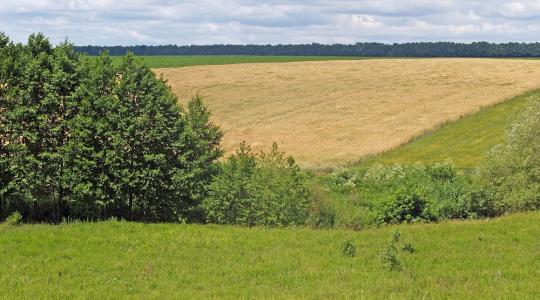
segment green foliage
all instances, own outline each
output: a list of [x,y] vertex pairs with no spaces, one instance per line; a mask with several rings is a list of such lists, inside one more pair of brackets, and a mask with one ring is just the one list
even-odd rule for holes
[[540,208],[540,96],[530,97],[527,107],[517,118],[508,131],[505,142],[493,148],[484,164],[479,168],[479,178],[483,187],[491,192],[490,196],[494,198],[499,210],[508,210],[512,211],[536,209]]
[[327,211],[332,211],[335,226],[350,228],[361,228],[372,224],[424,222],[448,219],[460,219],[486,217],[491,217],[503,214],[506,210],[496,196],[493,190],[478,183],[476,175],[470,172],[459,172],[450,161],[427,166],[421,164],[385,166],[380,164],[375,164],[365,170],[353,169],[339,172],[335,175],[326,176],[327,180],[324,184],[330,186],[330,192],[317,202],[324,203],[331,199],[331,205],[325,205]]
[[333,173],[331,176],[332,184],[334,188],[339,190],[342,191],[350,191],[354,189],[357,185],[358,179],[357,175],[354,171],[347,169],[343,169]]
[[306,175],[302,172],[291,157],[286,158],[283,152],[279,151],[275,142],[270,151],[257,154],[252,153],[250,147],[242,143],[236,153],[230,157],[222,166],[220,174],[216,176],[213,182],[210,186],[209,195],[203,204],[208,221],[223,224],[239,224],[251,226],[256,225],[287,226],[304,224],[307,220],[310,197],[310,192]]
[[120,99],[113,94],[113,88],[116,83],[117,71],[111,64],[111,60],[105,52],[96,61],[84,60],[80,68],[81,78],[81,83],[76,92],[77,106],[77,113],[68,124],[71,133],[71,137],[66,146],[70,159],[68,177],[70,184],[69,188],[71,192],[71,216],[91,219],[106,218],[108,214],[107,207],[114,206],[115,201],[118,207],[122,201],[117,199],[121,185],[116,173],[114,164],[118,159],[118,152],[122,151],[115,145],[120,137],[118,124],[121,122],[119,114]]
[[242,55],[246,56],[257,55],[267,56],[282,55],[311,55],[322,56],[327,55],[365,57],[468,57],[513,57],[528,58],[540,56],[540,48],[538,43],[518,43],[514,42],[504,43],[474,42],[470,43],[440,42],[395,43],[391,44],[368,42],[358,42],[353,44],[322,44],[316,43],[306,44],[252,45],[226,45],[222,44],[210,45],[187,45],[183,46],[173,45],[147,45],[125,46],[82,46],[77,48],[80,51],[95,55],[107,49],[116,55],[123,55],[127,52],[132,51],[140,55],[204,55],[227,56]]
[[126,55],[118,66],[114,65],[108,54],[104,52],[98,59],[82,57],[73,50],[73,46],[66,42],[54,48],[42,34],[30,35],[27,45],[9,43],[4,35],[0,35],[0,113],[0,184],[0,218],[13,211],[19,211],[30,220],[60,222],[63,218],[100,219],[114,216],[122,218],[153,220],[202,220],[201,214],[195,209],[205,196],[211,178],[217,171],[216,162],[222,153],[219,147],[222,135],[218,127],[210,121],[210,114],[199,97],[195,97],[188,105],[187,112],[182,108],[164,79],[156,77],[149,67],[131,54]]
[[8,137],[7,119],[6,121],[7,106],[5,100],[5,95],[7,87],[5,83],[8,73],[7,66],[9,65],[6,61],[8,57],[6,47],[9,43],[9,38],[4,33],[0,32],[0,220],[4,218],[6,210],[5,196],[7,192],[7,188],[8,184],[11,180],[12,175],[9,169],[9,161],[7,157],[8,153],[7,150],[9,135]]
[[377,218],[380,223],[401,223],[405,222],[410,223],[416,222],[420,220],[429,220],[433,218],[429,215],[426,208],[427,204],[425,199],[415,191],[398,190],[388,202],[382,202],[377,212]]
[[346,241],[342,243],[342,245],[341,250],[343,255],[347,257],[352,257],[356,256],[356,246],[353,240],[346,240]]
[[204,104],[202,98],[198,94],[188,102],[186,115],[187,131],[186,136],[183,141],[186,147],[185,159],[188,163],[189,174],[190,173],[188,190],[191,191],[189,195],[193,202],[193,209],[189,215],[201,222],[204,218],[203,213],[200,208],[201,203],[208,195],[208,189],[213,177],[217,175],[220,171],[218,166],[215,162],[223,155],[220,145],[223,135],[219,127],[210,120],[211,114]]
[[401,234],[397,229],[392,235],[392,236],[386,247],[383,251],[382,256],[382,261],[384,268],[385,268],[391,271],[403,271],[403,264],[400,259],[398,255],[398,243],[400,242]]
[[[505,205],[498,200],[493,190],[476,186],[475,185],[472,189],[462,196],[460,205],[463,205],[462,210],[462,214],[470,218],[489,217],[493,217],[501,215],[507,212]],[[477,181],[477,178],[474,179]]]
[[22,224],[23,220],[23,218],[22,216],[18,211],[14,212],[7,217],[5,221],[5,224],[9,226],[18,226]]
[[[0,109],[3,113],[5,123],[2,129],[3,135],[4,159],[8,161],[3,163],[7,170],[9,180],[2,190],[2,195],[6,211],[20,211],[34,219],[50,218],[57,219],[66,212],[65,177],[66,156],[62,149],[70,135],[65,124],[72,117],[73,93],[79,82],[79,75],[77,71],[79,56],[68,43],[64,43],[54,49],[42,34],[34,34],[29,37],[27,46],[15,45],[11,43],[3,48],[1,54],[3,63],[2,88]],[[48,211],[49,216],[44,216],[44,210]]]

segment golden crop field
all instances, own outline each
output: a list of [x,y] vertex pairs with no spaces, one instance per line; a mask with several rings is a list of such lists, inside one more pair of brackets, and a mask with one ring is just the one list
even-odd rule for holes
[[241,64],[155,69],[156,73],[165,75],[177,95],[183,103],[197,92],[203,96],[213,113],[214,120],[224,131],[223,148],[230,154],[243,139],[256,150],[267,149],[274,140],[280,145],[281,149],[294,156],[304,167],[313,168],[331,167],[357,160],[367,155],[389,150],[434,127],[531,89],[540,87],[540,60],[480,59],[374,59],[368,60]]

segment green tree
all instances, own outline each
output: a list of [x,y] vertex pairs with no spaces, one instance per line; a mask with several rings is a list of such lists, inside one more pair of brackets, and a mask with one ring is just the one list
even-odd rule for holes
[[203,212],[198,209],[203,200],[208,195],[208,187],[212,180],[213,176],[218,174],[219,170],[217,159],[223,155],[220,145],[223,134],[217,125],[210,120],[211,114],[204,104],[202,98],[198,94],[188,102],[186,116],[186,133],[184,136],[184,141],[187,150],[186,155],[187,166],[189,170],[189,186],[185,187],[190,191],[190,198],[195,209],[189,216],[198,220],[203,220]]
[[135,205],[140,208],[145,218],[152,219],[159,219],[178,214],[178,208],[172,206],[175,194],[170,174],[174,173],[176,167],[182,153],[178,139],[185,127],[185,122],[181,116],[182,111],[176,103],[176,98],[172,93],[163,80],[156,79],[154,73],[132,55],[128,54],[124,58],[122,63],[118,69],[118,80],[112,91],[119,101],[118,111],[119,115],[118,130],[113,139],[116,155],[113,161],[115,177],[120,179],[121,194],[127,199],[128,210],[131,215]]
[[226,162],[222,164],[220,173],[215,178],[210,187],[209,195],[203,202],[207,220],[210,222],[221,224],[231,224],[254,225],[258,223],[257,215],[259,208],[254,196],[255,192],[253,183],[257,165],[256,156],[252,153],[251,149],[246,143],[242,143],[236,151],[236,154],[230,156]]
[[189,217],[200,196],[208,176],[212,173],[212,166],[221,154],[218,147],[221,137],[219,129],[208,121],[209,116],[200,99],[191,101],[189,111],[185,112],[163,78],[157,78],[149,68],[131,54],[127,54],[118,69],[113,94],[118,100],[118,116],[117,129],[112,139],[112,145],[116,154],[111,162],[114,178],[119,178],[121,198],[127,199],[127,205],[130,216],[136,207],[144,219],[169,220]]
[[6,81],[8,61],[6,61],[8,57],[7,53],[8,47],[12,48],[12,43],[11,45],[8,37],[4,33],[0,32],[0,220],[6,217],[6,194],[8,190],[8,186],[11,179],[11,174],[9,170],[9,163],[7,155],[8,137],[8,132],[6,127],[7,123],[6,115],[8,107],[5,99]]
[[157,78],[151,70],[131,54],[125,56],[120,66],[115,67],[107,53],[103,53],[99,58],[85,60],[81,68],[81,83],[77,91],[77,114],[69,123],[71,138],[67,152],[70,156],[70,180],[73,197],[73,215],[100,218],[115,216],[131,219],[168,220],[190,218],[214,172],[216,161],[221,155],[219,148],[222,134],[217,126],[209,121],[209,114],[200,97],[195,97],[188,105],[188,112],[184,111],[163,78]]
[[540,97],[534,97],[529,99],[527,107],[519,116],[508,131],[505,143],[497,146],[489,153],[485,164],[480,168],[479,177],[484,189],[490,192],[490,196],[495,198],[499,211],[536,209],[540,208]]
[[121,214],[123,207],[119,192],[119,178],[115,177],[113,166],[114,157],[117,153],[113,146],[113,140],[118,129],[119,117],[119,99],[112,93],[117,80],[117,70],[106,52],[96,59],[85,59],[80,67],[81,83],[75,92],[76,106],[72,108],[77,113],[68,123],[71,135],[70,141],[66,146],[66,154],[69,160],[69,168],[67,175],[70,189],[72,194],[70,198],[71,216],[95,219]]
[[77,70],[79,56],[68,42],[54,48],[42,34],[34,34],[29,37],[27,45],[8,46],[8,51],[3,51],[3,62],[7,64],[3,72],[5,76],[3,84],[3,107],[6,111],[4,116],[6,124],[4,130],[7,134],[7,145],[6,149],[10,172],[12,177],[7,187],[18,205],[35,220],[43,219],[50,212],[44,207],[50,207],[51,219],[58,220],[66,214],[64,173],[65,163],[62,149],[69,136],[65,122],[70,116],[69,107],[73,92],[78,83]]

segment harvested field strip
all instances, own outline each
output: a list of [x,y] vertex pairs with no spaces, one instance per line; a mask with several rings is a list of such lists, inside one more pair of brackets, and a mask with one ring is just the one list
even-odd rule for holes
[[376,162],[386,164],[412,164],[418,162],[426,164],[431,164],[449,159],[460,168],[473,168],[484,159],[486,154],[493,146],[503,142],[506,131],[519,112],[523,109],[528,97],[540,94],[540,90],[534,90],[488,108],[474,114],[468,115],[459,120],[445,125],[440,128],[422,135],[409,143],[373,157],[361,162],[363,164]]

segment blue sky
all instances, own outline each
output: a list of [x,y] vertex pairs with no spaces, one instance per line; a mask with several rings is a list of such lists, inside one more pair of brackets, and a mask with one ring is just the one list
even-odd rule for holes
[[90,1],[70,0],[0,0],[0,29],[16,41],[24,41],[31,32],[44,32],[55,44],[67,38],[77,45],[194,44],[208,44],[221,43],[244,44],[312,43],[350,43],[370,41],[383,42],[431,41],[491,41],[495,42],[518,41],[530,42],[540,40],[540,0],[528,1],[484,1],[420,0],[358,1],[338,0],[334,1],[230,0],[173,1],[169,0],[96,0]]

